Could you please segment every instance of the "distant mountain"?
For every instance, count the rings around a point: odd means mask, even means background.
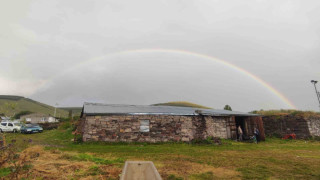
[[[38,102],[31,99],[20,96],[4,95],[0,95],[0,114],[5,114],[9,116],[13,116],[13,115],[23,111],[27,111],[31,112],[40,113],[51,115],[53,116],[54,114],[54,109],[56,109],[52,106],[47,105],[43,103]],[[68,111],[61,109],[57,108],[56,112],[56,116],[59,117],[68,117]]]
[[[200,105],[185,101],[175,101],[173,102],[162,103],[156,104],[152,104],[155,106],[173,106],[186,107],[201,108],[208,109],[212,109],[212,108]]]

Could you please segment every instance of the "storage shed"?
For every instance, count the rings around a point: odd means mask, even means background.
[[[180,141],[188,142],[196,139],[199,140],[209,137],[216,137],[228,139],[237,139],[237,127],[241,126],[245,136],[253,136],[254,126],[260,130],[261,138],[264,141],[264,131],[261,116],[253,114],[232,111],[196,108],[187,107],[140,105],[119,105],[92,103],[84,103],[79,124],[77,131],[82,137],[83,141],[128,142],[157,142]]]

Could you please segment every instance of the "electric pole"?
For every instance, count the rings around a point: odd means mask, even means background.
[[[58,105],[58,103],[55,104],[54,115],[54,119],[56,116],[56,109]]]
[[[316,85],[318,81],[312,80],[311,79],[311,83],[313,83],[315,88],[316,93],[319,104],[319,109],[320,107],[320,94],[317,89]]]

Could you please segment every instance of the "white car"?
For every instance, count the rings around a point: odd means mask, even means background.
[[[0,127],[0,132],[15,132],[13,133],[20,131],[21,125],[20,123],[12,122],[1,122]]]

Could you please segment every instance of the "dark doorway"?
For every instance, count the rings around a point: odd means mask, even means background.
[[[239,135],[238,128],[240,126],[243,132],[243,136],[246,137],[248,136],[247,129],[245,121],[245,118],[243,117],[235,117],[236,126],[237,138],[238,139],[239,139]]]

